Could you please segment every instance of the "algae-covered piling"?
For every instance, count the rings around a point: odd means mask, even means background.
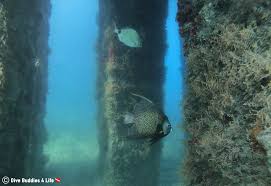
[[[270,104],[271,82],[271,50],[270,46],[271,28],[270,22],[271,16],[271,3],[267,0],[255,1],[251,0],[231,1],[204,0],[198,1],[178,0],[179,12],[177,16],[180,26],[180,34],[185,40],[184,49],[187,62],[187,93],[184,107],[185,123],[185,129],[189,136],[186,144],[187,154],[183,169],[186,185],[271,185],[270,164],[268,166],[268,157],[270,162],[270,142],[266,139],[270,139],[271,108]]]
[[[162,106],[163,99],[162,92],[164,68],[163,64],[165,48],[165,32],[164,28],[167,6],[167,2],[163,0],[139,1],[134,0],[124,1],[112,1],[100,0],[100,7],[99,21],[100,27],[100,36],[98,42],[98,49],[99,55],[98,59],[99,65],[98,87],[99,109],[98,113],[99,117],[98,127],[99,129],[100,153],[100,174],[103,174],[104,185],[110,185],[115,186],[124,185],[129,186],[150,185],[157,185],[159,180],[159,167],[161,148],[162,144],[158,143],[150,148],[146,143],[134,141],[130,141],[120,136],[117,129],[123,124],[123,119],[122,115],[133,108],[133,100],[131,99],[130,92],[139,93],[151,99]],[[136,31],[142,40],[142,46],[133,48],[122,43],[115,32],[115,25],[119,28],[130,28]]]
[[[13,0],[4,0],[0,2],[0,98],[0,177],[5,176],[21,177],[26,176],[33,176],[41,173],[45,160],[42,154],[42,146],[46,136],[42,120],[44,113],[45,98],[47,91],[47,60],[48,48],[47,44],[48,32],[48,18],[50,6],[48,0],[41,1],[31,0],[27,1]]]

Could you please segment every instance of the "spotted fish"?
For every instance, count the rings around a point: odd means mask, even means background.
[[[172,128],[167,116],[165,115],[163,111],[158,108],[152,101],[145,97],[137,94],[131,94],[134,96],[140,98],[140,101],[136,103],[132,112],[133,113],[126,113],[124,116],[124,125],[125,123],[127,129],[126,134],[126,138],[150,139],[151,143],[154,143],[162,138],[166,136],[171,132]]]

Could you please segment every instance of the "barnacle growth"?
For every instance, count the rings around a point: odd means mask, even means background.
[[[185,40],[185,54],[187,61],[187,79],[188,89],[184,105],[185,127],[189,137],[186,143],[187,154],[183,170],[187,185],[271,185],[270,163],[268,167],[267,158],[271,148],[266,141],[270,133],[265,132],[270,126],[271,101],[270,97],[271,89],[270,85],[271,67],[271,47],[270,42],[271,28],[267,21],[271,18],[271,5],[269,1],[231,1],[203,0],[201,1],[192,1],[192,10],[189,19],[179,18],[181,26],[186,29],[182,35]],[[194,35],[189,34],[193,28],[190,23],[196,24],[196,31]],[[179,0],[180,7],[184,7],[187,1]],[[179,15],[183,15],[183,8],[179,8]]]
[[[163,27],[166,15],[166,7],[167,1],[161,0],[150,0],[147,4],[140,1],[134,1],[134,6],[130,6],[130,1],[102,1],[102,11],[100,11],[100,27],[101,31],[99,39],[99,77],[98,81],[99,95],[99,121],[100,154],[101,180],[104,185],[118,186],[123,185],[127,186],[146,185],[153,186],[158,184],[159,180],[159,167],[161,147],[159,143],[153,148],[141,142],[134,140],[127,140],[120,133],[118,129],[123,127],[123,114],[128,112],[133,109],[133,100],[130,95],[130,91],[142,94],[152,99],[155,98],[155,102],[162,103],[163,67],[163,62],[165,46],[164,27]],[[114,32],[114,24],[119,31]],[[149,173],[153,175],[146,178]],[[138,11],[142,12],[139,14],[135,13]]]
[[[5,79],[4,74],[4,67],[2,63],[0,63],[0,89],[3,89],[4,87],[4,83]]]
[[[257,137],[257,139],[264,147],[267,152],[268,161],[269,167],[269,171],[271,174],[271,129],[270,127],[260,133],[259,134]]]

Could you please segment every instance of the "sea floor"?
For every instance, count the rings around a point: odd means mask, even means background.
[[[62,131],[61,133],[55,132],[50,133],[48,140],[44,147],[44,154],[48,157],[48,161],[46,165],[46,176],[50,178],[61,178],[61,183],[66,186],[102,186],[97,184],[97,177],[96,173],[97,167],[96,161],[98,157],[98,146],[97,141],[95,135],[89,135],[89,130],[78,131],[73,132],[69,130],[70,131]],[[180,163],[179,159],[171,156],[166,155],[161,159],[160,186],[180,186],[179,179],[179,173]]]

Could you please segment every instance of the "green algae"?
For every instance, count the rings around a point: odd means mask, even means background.
[[[126,140],[119,132],[118,128],[121,127],[124,113],[133,109],[134,100],[130,97],[130,92],[134,92],[142,94],[154,99],[155,102],[162,103],[163,75],[164,69],[163,62],[165,47],[164,29],[163,29],[166,10],[166,1],[159,1],[150,1],[146,4],[141,2],[134,1],[135,7],[130,7],[129,1],[121,2],[115,2],[101,1],[100,22],[99,21],[101,32],[98,40],[99,76],[97,86],[99,94],[99,106],[98,113],[99,117],[98,122],[100,147],[99,162],[101,179],[104,185],[112,186],[127,185],[125,186],[150,185],[157,185],[159,180],[160,153],[162,145],[158,143],[155,147],[151,148],[145,143],[137,141]],[[118,36],[114,31],[114,22],[121,28],[131,27],[140,33],[145,33],[142,37],[144,45],[139,48],[134,48],[128,47],[119,41]],[[135,17],[134,11],[142,11],[142,15]],[[148,17],[152,17],[154,21],[149,21]],[[150,177],[146,177],[149,173]]]
[[[49,1],[44,1],[42,4],[35,1],[29,1],[32,5],[31,10],[26,4],[16,0],[11,1],[0,1],[0,47],[1,51],[0,58],[0,126],[1,130],[0,139],[0,148],[6,150],[1,152],[0,171],[0,175],[6,175],[22,177],[23,176],[32,176],[41,174],[46,159],[42,154],[42,146],[45,140],[46,133],[44,129],[43,121],[45,101],[45,96],[47,92],[47,79],[46,74],[47,68],[47,55],[48,47],[47,43],[48,37],[48,25],[47,20],[49,12]],[[36,72],[34,69],[33,59],[41,58],[43,62],[41,65],[43,69]],[[42,16],[47,19],[39,19]]]
[[[271,51],[269,42],[270,38],[270,25],[267,20],[271,18],[270,5],[269,1],[237,1],[218,1],[205,0],[195,1],[191,4],[193,10],[190,14],[191,20],[185,19],[186,14],[180,9],[177,18],[181,24],[190,26],[181,33],[185,40],[185,53],[187,61],[187,80],[188,88],[184,107],[185,117],[185,128],[190,138],[186,141],[187,154],[182,172],[187,185],[270,185],[271,181],[267,161],[268,144],[257,140],[262,131],[267,130],[270,126],[270,85]],[[178,1],[182,5],[187,1]]]

